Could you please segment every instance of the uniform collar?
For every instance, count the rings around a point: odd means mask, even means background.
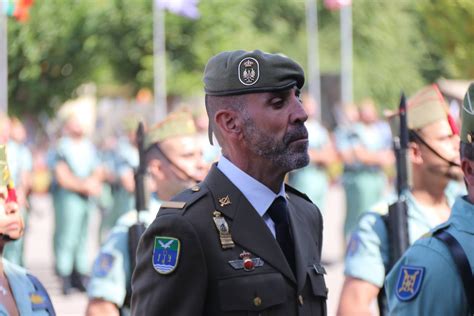
[[[7,259],[2,258],[3,265],[5,274],[7,278],[13,294],[15,302],[16,302],[18,311],[20,315],[27,315],[31,313],[30,300],[29,294],[32,289],[25,286],[25,280],[27,280],[26,271],[22,268],[11,263]]]
[[[262,217],[275,199],[276,197],[281,196],[286,197],[284,184],[282,183],[280,191],[277,195],[266,186],[240,169],[229,160],[223,156],[221,156],[218,163],[217,167],[242,193],[259,214]]]
[[[463,196],[457,198],[453,207],[448,223],[453,226],[455,226],[458,230],[466,232],[474,235],[474,225],[472,225],[474,222],[474,205],[467,200],[467,196]]]
[[[403,192],[407,197],[407,201],[410,205],[409,210],[411,216],[417,218],[418,218],[424,222],[428,222],[431,227],[435,227],[441,223],[441,221],[431,209],[419,203],[410,191],[407,190]],[[446,197],[449,208],[453,208],[452,207],[455,201],[453,197],[445,191],[445,197]]]

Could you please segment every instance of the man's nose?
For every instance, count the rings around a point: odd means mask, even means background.
[[[299,98],[295,95],[293,98],[294,107],[293,105],[292,109],[293,107],[293,112],[291,118],[292,123],[303,122],[307,121],[308,117],[308,115],[304,108],[302,103]]]

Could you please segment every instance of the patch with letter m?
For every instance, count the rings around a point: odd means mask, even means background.
[[[177,266],[180,253],[180,243],[179,239],[171,237],[161,236],[156,236],[155,238],[153,252],[153,258],[152,260],[154,269],[161,274],[169,274],[175,270]]]
[[[400,269],[398,280],[396,284],[395,292],[397,297],[400,301],[408,301],[416,297],[416,296],[420,291],[425,269],[424,267],[418,267],[414,266],[403,265]]]

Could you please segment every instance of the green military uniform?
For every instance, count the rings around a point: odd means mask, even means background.
[[[290,173],[289,184],[293,186],[297,189],[305,193],[312,201],[314,203],[324,211],[328,188],[329,179],[326,170],[320,166],[317,165],[310,162],[308,166],[294,171]],[[313,120],[306,123],[308,133],[309,149],[321,150],[330,141],[328,132],[318,121]]]
[[[87,256],[87,242],[89,219],[94,206],[90,198],[68,190],[56,185],[53,191],[53,200],[55,211],[54,249],[56,261],[55,263],[57,273],[61,276],[67,276],[71,275],[74,269],[81,274],[87,274],[89,270],[89,266]],[[59,140],[56,151],[55,162],[64,161],[75,176],[81,178],[85,178],[91,175],[98,166],[99,162],[95,148],[91,142],[85,138],[79,141],[75,141],[68,137],[64,137]]]
[[[101,221],[100,232],[101,238],[107,235],[107,233],[116,223],[118,219],[124,214],[135,207],[135,200],[134,193],[126,190],[120,182],[120,177],[129,172],[134,172],[134,170],[138,165],[138,151],[136,147],[132,145],[128,139],[120,138],[117,144],[116,150],[108,155],[107,160],[107,168],[115,175],[116,179],[114,183],[110,187],[110,195],[106,196],[112,201],[108,201],[107,206],[103,208],[102,220]]]
[[[253,207],[225,175],[214,166],[202,184],[175,197],[176,204],[163,203],[157,218],[147,230],[141,240],[137,254],[137,265],[132,283],[132,312],[136,315],[158,314],[179,315],[246,315],[250,313],[267,312],[271,315],[325,315],[325,304],[327,293],[321,263],[322,218],[318,209],[302,194],[288,186],[287,190],[290,215],[296,250],[297,273],[295,277],[277,242]],[[158,253],[159,237],[176,239],[180,247],[175,272],[168,274],[163,274],[156,271],[152,263],[153,253]],[[216,211],[227,221],[234,247],[227,249],[223,249],[214,220]],[[251,258],[263,263],[251,271],[231,266],[231,262],[242,260],[241,254],[248,251]]]
[[[355,227],[358,219],[361,214],[366,211],[382,197],[386,184],[386,178],[381,168],[377,166],[364,165],[358,162],[350,164],[345,164],[342,178],[342,182],[344,187],[346,200],[346,216],[344,226],[344,234],[347,237]],[[341,151],[351,150],[355,147],[360,146],[370,151],[377,151],[389,148],[387,142],[375,125],[367,126],[361,123],[357,123],[344,129],[340,129],[335,133],[336,139],[336,147]]]
[[[324,269],[321,264],[322,232],[322,216],[318,209],[305,195],[282,183],[280,192],[276,194],[267,187],[240,169],[222,155],[218,164],[214,164],[204,181],[198,185],[179,194],[169,202],[164,202],[155,220],[142,236],[137,253],[137,264],[132,280],[132,314],[137,315],[248,315],[252,314],[277,315],[326,315],[327,290],[324,279]],[[304,75],[300,66],[285,56],[274,54],[267,54],[257,50],[252,52],[238,51],[221,53],[211,58],[206,67],[204,78],[206,95],[221,96],[251,93],[286,91],[294,88],[301,89],[304,82]],[[288,208],[289,228],[293,240],[295,264],[293,270],[275,236],[274,225],[267,211],[272,202],[283,196]],[[212,140],[212,128],[209,133]]]
[[[23,171],[32,172],[32,156],[30,150],[23,144],[18,143],[12,140],[7,143],[8,151],[8,162],[12,175],[13,182],[17,185],[19,184],[21,175]],[[18,240],[10,242],[4,247],[3,257],[7,259],[11,262],[24,267],[24,258],[23,254],[24,244],[24,236]],[[26,230],[28,219],[28,210],[22,207],[21,211],[24,221]]]
[[[474,306],[469,306],[473,293],[466,292],[464,281],[472,285],[472,273],[474,266],[474,206],[471,195],[457,198],[447,222],[437,227],[429,234],[419,240],[411,247],[405,253],[388,274],[385,286],[391,314],[398,315],[472,315]],[[462,121],[461,140],[462,146],[466,146],[467,151],[472,150],[474,138],[474,83],[472,83],[465,97],[462,112]],[[439,239],[440,233],[448,233],[461,247],[456,251],[458,259],[463,252],[467,260],[464,271],[470,274],[465,277],[461,277],[458,266],[453,259],[451,251],[455,248],[451,245],[449,250],[446,244]],[[467,169],[463,168],[465,175],[472,178],[472,174],[465,174]],[[469,160],[472,164],[472,157],[460,157]],[[472,184],[468,184],[468,191],[472,188]]]

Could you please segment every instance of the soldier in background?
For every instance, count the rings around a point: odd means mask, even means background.
[[[104,210],[100,230],[101,239],[105,237],[110,229],[115,225],[117,220],[125,213],[134,208],[135,204],[134,189],[135,191],[134,176],[134,171],[138,166],[139,160],[135,134],[138,124],[138,119],[134,117],[128,117],[123,121],[124,131],[124,135],[118,138],[115,150],[110,153],[108,166],[109,175],[112,191],[112,204],[109,209]]]
[[[464,104],[462,108],[461,139],[460,145],[461,165],[468,194],[457,198],[453,206],[448,221],[440,225],[414,243],[396,264],[387,276],[385,287],[387,295],[390,313],[394,315],[472,315],[474,310],[474,301],[472,264],[474,260],[474,148],[474,83],[471,84],[464,98]],[[428,111],[421,115],[429,115]]]
[[[408,210],[407,215],[409,240],[411,244],[429,230],[448,219],[450,207],[454,202],[456,196],[449,195],[446,189],[451,179],[458,179],[462,176],[459,166],[452,166],[450,162],[459,163],[458,145],[459,139],[450,125],[445,101],[435,86],[429,86],[421,90],[408,100],[407,114],[409,133],[409,160],[411,164],[413,185],[410,191],[406,193]],[[339,303],[338,315],[371,315],[371,305],[377,297],[383,285],[386,274],[390,268],[390,245],[387,224],[384,219],[388,212],[388,207],[397,198],[389,198],[372,207],[369,211],[360,218],[348,244],[345,260],[345,279]],[[390,118],[393,123],[399,118],[395,115]],[[398,131],[394,130],[394,134],[399,135]]]
[[[19,119],[13,117],[10,121],[10,131],[9,140],[7,144],[8,152],[8,165],[9,163],[12,178],[15,184],[19,208],[24,221],[25,229],[25,233],[28,225],[29,209],[28,197],[31,188],[32,164],[32,156],[31,152],[25,143],[27,136],[25,127]],[[24,236],[16,241],[9,242],[5,247],[3,255],[11,262],[24,267],[24,257],[23,253],[24,249]]]
[[[163,200],[168,200],[183,189],[192,185],[197,181],[203,180],[205,170],[201,150],[196,137],[196,129],[190,113],[184,111],[172,113],[164,120],[152,127],[145,137],[145,146],[151,193],[148,211],[139,212],[140,220],[147,226],[154,220]],[[129,229],[137,220],[137,210],[131,210],[120,218],[101,248],[100,252],[96,259],[88,289],[89,303],[86,314],[90,316],[97,315],[119,315],[119,310],[123,316],[129,313],[131,288],[131,262],[129,253],[135,253],[129,249]]]
[[[307,195],[320,209],[324,213],[329,183],[329,179],[327,169],[330,164],[336,161],[337,156],[334,146],[327,130],[317,119],[315,115],[317,105],[313,98],[306,93],[303,97],[303,105],[309,117],[305,124],[308,131],[308,139],[309,145],[308,150],[310,158],[310,162],[308,166],[294,171],[289,174],[289,184]]]
[[[62,136],[58,141],[55,153],[53,170],[55,182],[52,193],[55,212],[54,250],[56,271],[62,280],[62,291],[65,295],[70,293],[73,287],[85,292],[85,285],[89,268],[87,256],[87,244],[89,220],[90,215],[94,208],[92,198],[100,196],[103,173],[95,147],[89,139],[85,136],[82,124],[74,114],[70,114],[66,119]]]
[[[5,258],[1,258],[5,247],[9,242],[17,240],[22,237],[24,227],[22,218],[16,198],[16,195],[7,162],[6,148],[5,144],[0,144],[0,315],[56,315],[48,294],[44,287],[38,279],[19,266],[10,262]]]
[[[346,198],[346,216],[344,226],[344,234],[347,239],[350,235],[351,231],[355,228],[359,216],[380,199],[383,195],[386,185],[386,179],[383,168],[387,166],[392,166],[394,162],[394,156],[391,150],[391,143],[390,139],[387,140],[386,133],[380,133],[380,123],[375,105],[370,99],[366,99],[360,104],[359,111],[360,121],[351,126],[348,132],[343,134],[341,138],[337,138],[336,146],[344,162],[344,169],[343,182]]]

